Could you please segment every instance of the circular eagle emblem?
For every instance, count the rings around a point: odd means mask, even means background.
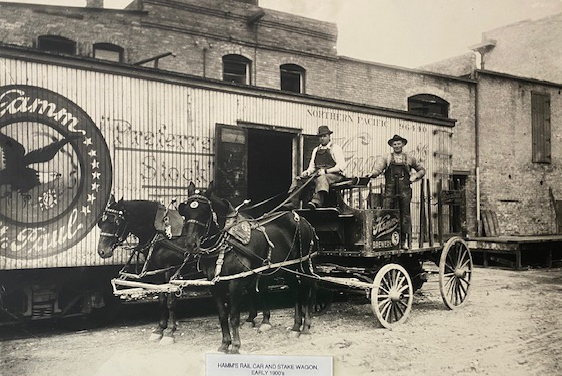
[[[109,198],[111,188],[112,168],[108,148],[99,129],[86,112],[64,96],[43,88],[24,85],[9,85],[0,88],[0,255],[11,258],[39,258],[63,252],[80,241],[93,227],[102,213]]]

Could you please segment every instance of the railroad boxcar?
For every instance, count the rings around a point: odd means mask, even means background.
[[[50,54],[22,47],[0,45],[0,133],[3,158],[0,163],[0,259],[1,317],[5,320],[32,318],[36,319],[89,312],[104,306],[111,279],[128,259],[127,252],[116,252],[113,258],[104,261],[96,253],[99,231],[96,225],[112,193],[118,198],[157,200],[167,204],[173,198],[184,199],[189,181],[204,189],[213,180],[219,194],[237,204],[247,197],[256,202],[287,191],[293,176],[300,172],[316,142],[315,133],[320,125],[328,125],[334,132],[333,139],[344,149],[348,176],[363,176],[371,172],[376,156],[388,153],[387,139],[397,133],[409,139],[408,151],[425,165],[435,191],[451,174],[451,142],[454,119],[425,117],[402,111],[224,82],[154,69],[79,57]],[[377,178],[352,200],[366,200],[369,192],[380,192],[381,178]],[[420,206],[420,189],[415,187],[412,209]],[[413,218],[414,231],[420,224],[418,218]]]

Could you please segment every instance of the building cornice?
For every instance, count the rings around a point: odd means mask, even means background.
[[[248,14],[238,14],[231,11],[212,8],[171,0],[143,0],[143,4],[151,4],[159,6],[177,9],[221,18],[239,21],[246,23]],[[310,36],[336,42],[338,38],[336,34],[327,33],[300,27],[293,25],[288,25],[270,20],[266,19],[261,19],[258,24],[276,29],[289,31],[293,33]],[[274,12],[266,8],[261,8],[267,11]],[[320,22],[322,21],[314,20],[316,22]],[[322,23],[331,24],[327,22]],[[250,9],[251,5],[247,8]]]
[[[528,77],[519,76],[501,72],[486,70],[479,69],[474,71],[478,75],[485,75],[498,77],[518,81],[535,84],[554,87],[558,88],[562,88],[562,83],[557,83],[549,81],[546,81]]]
[[[65,6],[27,3],[7,2],[0,2],[0,7],[7,6],[12,7],[27,8],[40,13],[44,13],[52,15],[63,15],[67,13],[71,15],[79,16],[80,14],[97,13],[103,12],[108,13],[128,14],[137,15],[148,15],[146,11],[134,9],[123,9],[101,8],[78,7],[74,6]]]
[[[200,32],[200,31],[173,25],[168,25],[146,21],[141,21],[140,24],[142,27],[153,28],[170,31],[173,31],[179,33],[192,35],[209,38],[225,42],[235,43],[246,47],[257,48],[267,50],[301,55],[304,56],[318,58],[333,61],[337,60],[337,56],[331,56],[302,51],[285,48],[278,45],[269,45],[262,42],[258,43],[241,40],[207,32]]]
[[[381,63],[367,61],[348,57],[344,56],[338,56],[338,59],[345,61],[349,61],[355,63],[359,63],[371,66],[374,66],[383,68],[411,73],[423,74],[424,75],[448,79],[453,81],[457,81],[470,84],[477,84],[477,81],[472,79],[456,76],[449,75],[428,71],[385,64]]]

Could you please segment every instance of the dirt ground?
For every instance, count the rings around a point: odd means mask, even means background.
[[[486,268],[475,268],[472,291],[467,304],[454,312],[447,310],[441,300],[436,275],[416,294],[411,315],[405,324],[390,331],[378,326],[368,301],[359,299],[334,303],[327,312],[314,318],[312,334],[295,339],[289,335],[288,328],[291,324],[291,309],[277,309],[272,314],[273,329],[263,335],[248,326],[241,328],[242,354],[333,356],[334,375],[510,375],[562,375],[562,269],[514,271]],[[83,376],[205,375],[205,353],[215,353],[220,343],[220,330],[216,316],[181,318],[175,344],[166,346],[147,341],[154,324],[145,322],[127,322],[99,329],[36,334],[28,330],[17,338],[0,341],[0,376],[37,376],[78,375]]]

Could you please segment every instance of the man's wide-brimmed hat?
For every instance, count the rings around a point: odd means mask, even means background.
[[[319,126],[317,136],[321,136],[323,135],[330,134],[334,133],[325,125]]]
[[[392,143],[396,141],[402,141],[404,146],[405,145],[406,145],[408,141],[404,138],[396,134],[392,137],[392,138],[388,140],[388,143],[391,147],[392,145]]]

